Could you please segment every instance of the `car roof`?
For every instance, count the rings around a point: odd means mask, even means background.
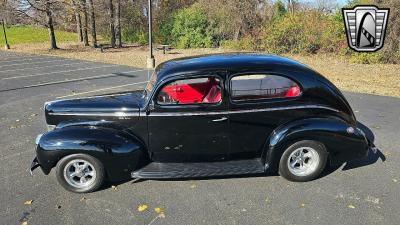
[[[247,68],[261,69],[278,68],[273,66],[279,66],[279,68],[294,68],[300,70],[310,70],[308,67],[294,60],[287,58],[275,55],[256,53],[225,53],[221,54],[204,55],[180,58],[167,61],[161,64],[156,68],[157,80],[159,81],[179,73],[201,71],[206,71],[231,70],[235,71]]]

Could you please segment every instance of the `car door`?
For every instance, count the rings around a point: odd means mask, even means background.
[[[217,75],[209,75],[205,76],[197,75],[169,79],[169,80],[158,87],[152,99],[153,108],[148,113],[149,144],[150,154],[153,161],[172,162],[194,162],[217,161],[226,160],[228,156],[230,148],[229,141],[229,120],[226,111],[226,100],[224,96],[224,83],[222,77]]]
[[[230,118],[231,158],[234,159],[256,158],[260,157],[265,143],[273,130],[278,126],[290,120],[297,115],[302,113],[301,110],[295,111],[287,109],[291,107],[295,107],[298,102],[296,101],[301,94],[301,90],[297,83],[282,75],[267,73],[245,73],[231,75],[227,82],[230,89],[229,102]]]

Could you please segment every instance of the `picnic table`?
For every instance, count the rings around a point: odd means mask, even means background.
[[[166,54],[166,51],[169,51],[171,49],[171,45],[165,44],[161,45],[160,44],[157,48],[157,49],[162,50],[163,50],[163,54]]]

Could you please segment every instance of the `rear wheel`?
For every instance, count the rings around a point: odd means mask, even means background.
[[[69,155],[61,159],[58,163],[56,169],[56,174],[58,182],[66,189],[71,192],[82,193],[91,192],[96,190],[101,187],[104,180],[104,170],[103,166],[100,161],[93,157],[85,154],[75,154],[73,155]]]
[[[284,152],[280,160],[279,167],[279,171],[280,175],[287,179],[292,181],[303,182],[312,180],[317,178],[321,174],[324,169],[326,165],[327,159],[328,154],[323,144],[315,141],[308,140],[304,140],[295,143],[289,146]]]

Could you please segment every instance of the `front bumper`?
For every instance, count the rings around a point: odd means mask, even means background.
[[[41,166],[39,163],[38,159],[36,158],[38,157],[34,157],[34,159],[32,161],[29,171],[31,175],[33,175],[33,171],[37,168]],[[35,144],[38,145],[43,134],[39,134],[36,138],[35,140]]]
[[[35,157],[32,162],[30,168],[30,174],[33,175],[33,171],[37,168],[41,166],[40,165],[38,161],[37,157]]]

